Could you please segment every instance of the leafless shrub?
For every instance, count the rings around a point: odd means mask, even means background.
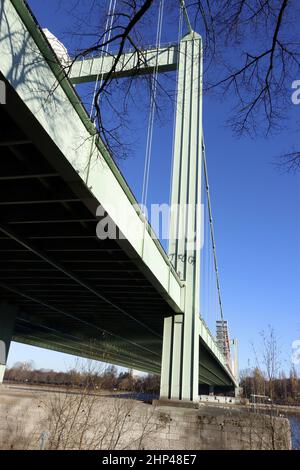
[[[2,418],[0,433],[0,450],[20,450],[37,449],[38,447],[39,433],[37,423],[31,419],[30,413],[28,409],[24,410],[19,408],[15,403],[13,404],[8,403],[5,409],[5,414]]]
[[[151,422],[151,413],[146,413],[140,417],[139,405],[134,400],[110,399],[95,395],[90,392],[83,391],[75,394],[67,392],[63,394],[54,394],[44,405],[47,418],[47,431],[48,439],[45,447],[50,450],[99,450],[103,449],[112,450],[119,450],[131,448],[138,449],[143,448],[145,437],[149,438],[149,434],[156,429]]]
[[[153,410],[149,411],[148,406],[143,413],[142,405],[135,401],[118,398],[108,398],[100,394],[99,384],[95,380],[95,372],[89,367],[86,372],[84,385],[77,389],[66,389],[62,391],[51,393],[42,403],[45,416],[44,430],[47,436],[46,448],[50,450],[97,450],[106,449],[110,450],[131,448],[138,449],[143,448],[145,438],[149,436],[156,428],[152,421]],[[78,376],[82,378],[82,371]]]
[[[243,430],[244,436],[244,441],[247,447],[251,450],[280,450],[289,449],[291,445],[290,439],[289,426],[287,421],[283,421],[282,419],[275,415],[275,409],[271,406],[268,411],[262,410],[255,413],[249,411],[245,416],[245,426]]]

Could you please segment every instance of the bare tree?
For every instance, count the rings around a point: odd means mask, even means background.
[[[281,363],[281,353],[278,336],[274,328],[269,324],[267,330],[260,331],[261,342],[260,347],[256,348],[254,344],[252,344],[253,353],[255,360],[255,367],[252,369],[248,369],[244,375],[243,379],[246,385],[246,390],[254,390],[250,393],[261,395],[265,395],[268,392],[272,400],[274,393],[274,385],[275,379],[277,379],[279,375]]]
[[[205,56],[205,77],[206,91],[228,94],[235,97],[235,107],[229,121],[234,131],[238,134],[246,132],[252,135],[261,132],[268,135],[272,130],[278,130],[283,126],[291,104],[291,86],[299,71],[299,56],[300,34],[296,23],[300,7],[296,0],[225,0],[221,2],[213,2],[206,0],[186,0],[185,4],[191,20],[192,27],[203,35]],[[122,127],[122,122],[114,127],[106,124],[103,118],[103,109],[110,101],[114,74],[123,53],[129,46],[138,57],[137,71],[144,58],[142,53],[147,30],[154,27],[150,20],[159,2],[154,0],[119,0],[109,26],[105,28],[105,18],[99,19],[99,29],[90,33],[94,41],[75,54],[75,61],[80,57],[87,57],[93,53],[107,53],[107,45],[112,46],[115,51],[113,64],[105,79],[99,81],[94,98],[97,124],[101,135],[107,146],[113,149],[114,144],[121,144],[118,132]],[[300,165],[300,151],[294,150],[284,154],[283,162],[289,170],[297,170]],[[167,3],[167,13],[178,11],[179,0],[173,0]],[[123,89],[125,102],[129,96],[132,80]],[[90,4],[90,15],[100,6],[96,0]],[[118,109],[112,109],[118,114]],[[118,83],[118,87],[125,85]]]
[[[146,37],[145,30],[151,28],[151,21],[145,18],[150,8],[156,2],[152,0],[119,0],[113,9],[109,10],[108,14],[103,13],[102,9],[98,10],[98,2],[93,1],[90,6],[104,16],[99,18],[100,27],[96,34],[93,34],[94,40],[90,45],[76,52],[70,63],[63,66],[65,73],[68,75],[74,63],[79,60],[96,55],[113,57],[112,66],[103,77],[100,72],[93,91],[93,99],[94,111],[91,116],[96,125],[102,139],[112,155],[118,157],[127,156],[126,145],[120,136],[120,131],[125,129],[127,125],[126,117],[128,113],[127,105],[130,99],[134,100],[134,93],[130,93],[136,76],[140,76],[140,69],[146,62],[146,57],[144,51]],[[126,66],[127,62],[122,62],[122,55],[129,50],[131,55],[128,60],[134,56],[134,65],[130,78],[121,80],[116,83],[115,76],[116,71],[120,71]],[[150,95],[153,95],[154,77],[143,76],[141,81],[146,82]],[[114,103],[112,90],[117,88],[123,99],[118,99],[116,104]],[[165,94],[168,92],[162,89]],[[105,114],[106,119],[102,118]]]
[[[227,0],[223,2],[216,2],[215,9],[207,11],[203,2],[198,0],[198,8],[202,15],[206,33],[208,54],[220,62],[221,70],[221,78],[208,85],[208,89],[219,87],[226,93],[234,93],[237,99],[237,104],[232,122],[235,131],[239,133],[252,131],[262,124],[267,134],[281,116],[279,111],[284,92],[285,81],[290,72],[288,65],[294,61],[298,65],[298,53],[294,43],[288,42],[283,32],[288,21],[288,5],[291,0],[263,0],[246,1],[242,0]]]
[[[269,326],[267,332],[263,331],[261,333],[262,341],[263,345],[262,356],[262,362],[266,372],[268,378],[269,384],[269,389],[270,397],[272,400],[273,396],[274,380],[278,375],[280,367],[280,357],[281,353],[279,345],[279,341],[275,331],[273,327]]]
[[[51,393],[42,403],[45,414],[44,427],[46,431],[47,439],[46,448],[50,450],[97,450],[101,449],[118,450],[130,448],[142,449],[145,439],[149,440],[150,435],[157,430],[152,421],[154,409],[142,414],[137,401],[118,398],[108,397],[99,389],[99,382],[96,380],[95,367],[89,362],[80,369],[74,369],[80,377],[81,388],[76,390],[67,389]],[[85,379],[82,384],[82,375]]]

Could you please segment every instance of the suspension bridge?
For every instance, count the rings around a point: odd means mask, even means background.
[[[62,64],[63,59],[46,37],[24,0],[3,0],[0,6],[0,81],[5,84],[5,104],[0,105],[0,145],[1,159],[0,194],[0,379],[3,379],[10,343],[15,341],[161,375],[161,399],[197,401],[201,387],[215,387],[235,391],[238,386],[237,353],[233,362],[227,327],[223,314],[202,124],[202,40],[187,21],[188,31],[176,45],[160,46],[160,19],[156,47],[143,51],[143,62],[138,64],[139,73],[150,74],[154,84],[158,73],[177,71],[177,99],[171,195],[171,206],[180,209],[171,212],[168,255],[164,250],[119,170],[100,138],[92,116],[86,110],[76,92],[76,84],[103,80],[112,66],[113,57],[107,54],[79,59],[73,63],[68,76]],[[137,55],[125,50],[114,73],[114,78],[130,76],[137,67]],[[150,111],[143,191],[143,201],[147,193],[154,111],[153,102]],[[97,236],[97,225],[105,219],[116,229],[117,237],[101,239]],[[218,328],[206,318],[212,310],[217,311]],[[205,300],[203,293],[209,284],[210,288]]]

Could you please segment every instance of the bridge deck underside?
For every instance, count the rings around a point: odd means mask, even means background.
[[[96,236],[97,220],[93,212],[88,209],[82,200],[90,197],[88,190],[82,182],[82,198],[78,196],[36,148],[30,140],[5,112],[5,106],[0,106],[0,143],[1,163],[0,186],[0,300],[17,304],[20,312],[17,319],[14,340],[60,350],[73,354],[94,357],[101,360],[160,373],[163,321],[163,316],[173,313],[166,302],[115,240],[99,240]]]
[[[233,387],[233,382],[225,371],[211,353],[206,344],[200,339],[199,352],[200,363],[199,364],[199,383],[202,384],[211,385],[226,386]]]
[[[19,342],[155,373],[160,373],[164,317],[175,313],[161,293],[139,258],[126,249],[123,241],[109,240],[99,240],[96,235],[97,219],[95,215],[98,202],[66,159],[59,153],[51,140],[15,93],[8,87],[8,105],[0,107],[0,150],[1,160],[0,183],[0,301],[17,305],[19,310],[13,339]],[[200,383],[229,385],[230,379],[202,342],[200,348]],[[35,145],[38,136],[42,146]]]

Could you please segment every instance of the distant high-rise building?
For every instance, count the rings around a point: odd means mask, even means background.
[[[216,338],[217,344],[220,350],[223,354],[227,360],[228,365],[231,366],[230,355],[230,347],[228,329],[228,324],[226,320],[217,320],[216,323]]]

